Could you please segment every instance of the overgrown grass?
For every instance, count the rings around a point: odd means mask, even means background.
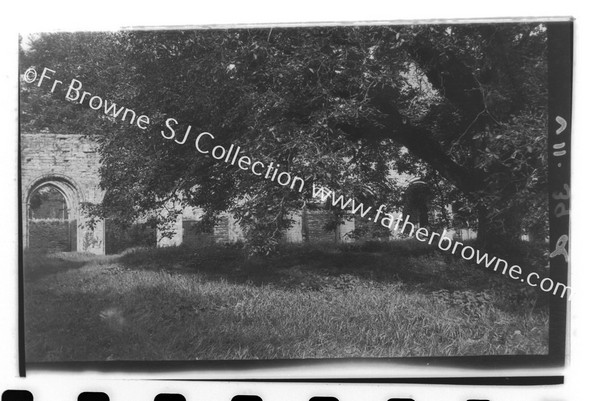
[[[417,243],[404,242],[395,244],[317,245],[285,245],[277,257],[247,259],[240,248],[220,246],[200,249],[172,248],[139,250],[115,257],[64,254],[60,256],[25,258],[25,293],[26,357],[27,361],[243,359],[435,356],[509,354],[546,354],[548,345],[548,314],[546,305],[529,292],[517,300],[501,281],[506,279],[424,249]],[[39,273],[46,265],[50,272]]]

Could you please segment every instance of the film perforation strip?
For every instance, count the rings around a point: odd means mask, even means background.
[[[34,401],[34,396],[30,391],[26,390],[6,390],[2,395],[1,401]],[[106,393],[102,392],[81,392],[77,398],[77,401],[109,401],[110,399]],[[154,399],[154,401],[185,401],[186,399],[182,394],[174,393],[159,393]],[[263,401],[263,399],[256,395],[236,395],[230,401]],[[309,399],[309,401],[340,401],[338,398],[330,396],[314,396]],[[386,401],[416,401],[412,398],[391,398]],[[488,399],[469,399],[465,401],[491,401]]]
[[[7,390],[2,394],[1,401],[34,401],[34,396],[30,391],[26,390]],[[77,401],[109,401],[110,399],[108,395],[103,392],[82,392],[77,396]],[[182,394],[176,393],[159,393],[154,397],[154,401],[186,401],[186,398]],[[236,395],[230,401],[264,401],[261,397],[257,395]],[[309,399],[309,401],[343,401],[338,398],[330,396],[314,396]],[[391,398],[386,401],[416,401],[412,398]],[[465,401],[491,401],[488,399],[468,399]]]

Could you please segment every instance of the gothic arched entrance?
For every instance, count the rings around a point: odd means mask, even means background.
[[[26,196],[23,210],[25,247],[49,252],[66,251],[74,251],[104,254],[104,221],[100,220],[93,227],[88,224],[90,220],[82,211],[80,205],[86,200],[83,194],[72,180],[64,175],[53,174],[40,177],[32,182],[25,191]]]
[[[67,200],[67,195],[58,187],[51,183],[46,183],[33,190],[29,199],[28,218],[29,237],[28,242],[30,248],[51,252],[61,251],[66,252],[76,250],[77,244],[77,224]]]
[[[46,176],[35,181],[27,191],[25,220],[26,218],[25,231],[26,247],[49,252],[64,251],[78,251],[78,241],[79,205],[81,196],[74,183],[66,177],[58,176]]]

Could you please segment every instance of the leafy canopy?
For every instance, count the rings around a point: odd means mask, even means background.
[[[275,242],[290,223],[291,212],[310,204],[310,191],[301,194],[197,152],[191,142],[181,146],[160,136],[167,118],[177,118],[182,135],[189,124],[195,133],[210,131],[216,138],[215,144],[238,144],[252,159],[281,164],[281,169],[304,178],[308,189],[313,181],[369,204],[401,205],[403,189],[397,178],[400,173],[418,174],[431,184],[437,202],[463,205],[456,218],[479,223],[481,239],[494,234],[514,237],[524,229],[546,230],[546,39],[543,24],[485,24],[477,25],[440,25],[333,27],[41,34],[21,58],[23,71],[30,65],[53,68],[67,83],[72,77],[80,80],[88,91],[149,116],[152,124],[147,130],[136,129],[31,86],[24,94],[22,104],[24,129],[95,135],[100,145],[102,187],[107,191],[103,203],[93,211],[102,216],[116,215],[129,222],[163,207],[166,200],[177,198],[184,204],[204,208],[209,225],[221,211],[230,210],[251,235],[253,247]],[[161,215],[159,223],[174,217],[175,212]]]

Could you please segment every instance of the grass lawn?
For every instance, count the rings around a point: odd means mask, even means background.
[[[301,358],[380,357],[522,354],[546,354],[548,350],[548,320],[547,299],[497,274],[490,274],[459,259],[450,258],[412,241],[376,245],[285,245],[278,257],[249,259],[236,247],[141,249],[115,256],[96,256],[77,254],[44,255],[26,252],[24,259],[25,290],[24,298],[26,358],[28,362],[52,361],[129,360],[199,360]]]

